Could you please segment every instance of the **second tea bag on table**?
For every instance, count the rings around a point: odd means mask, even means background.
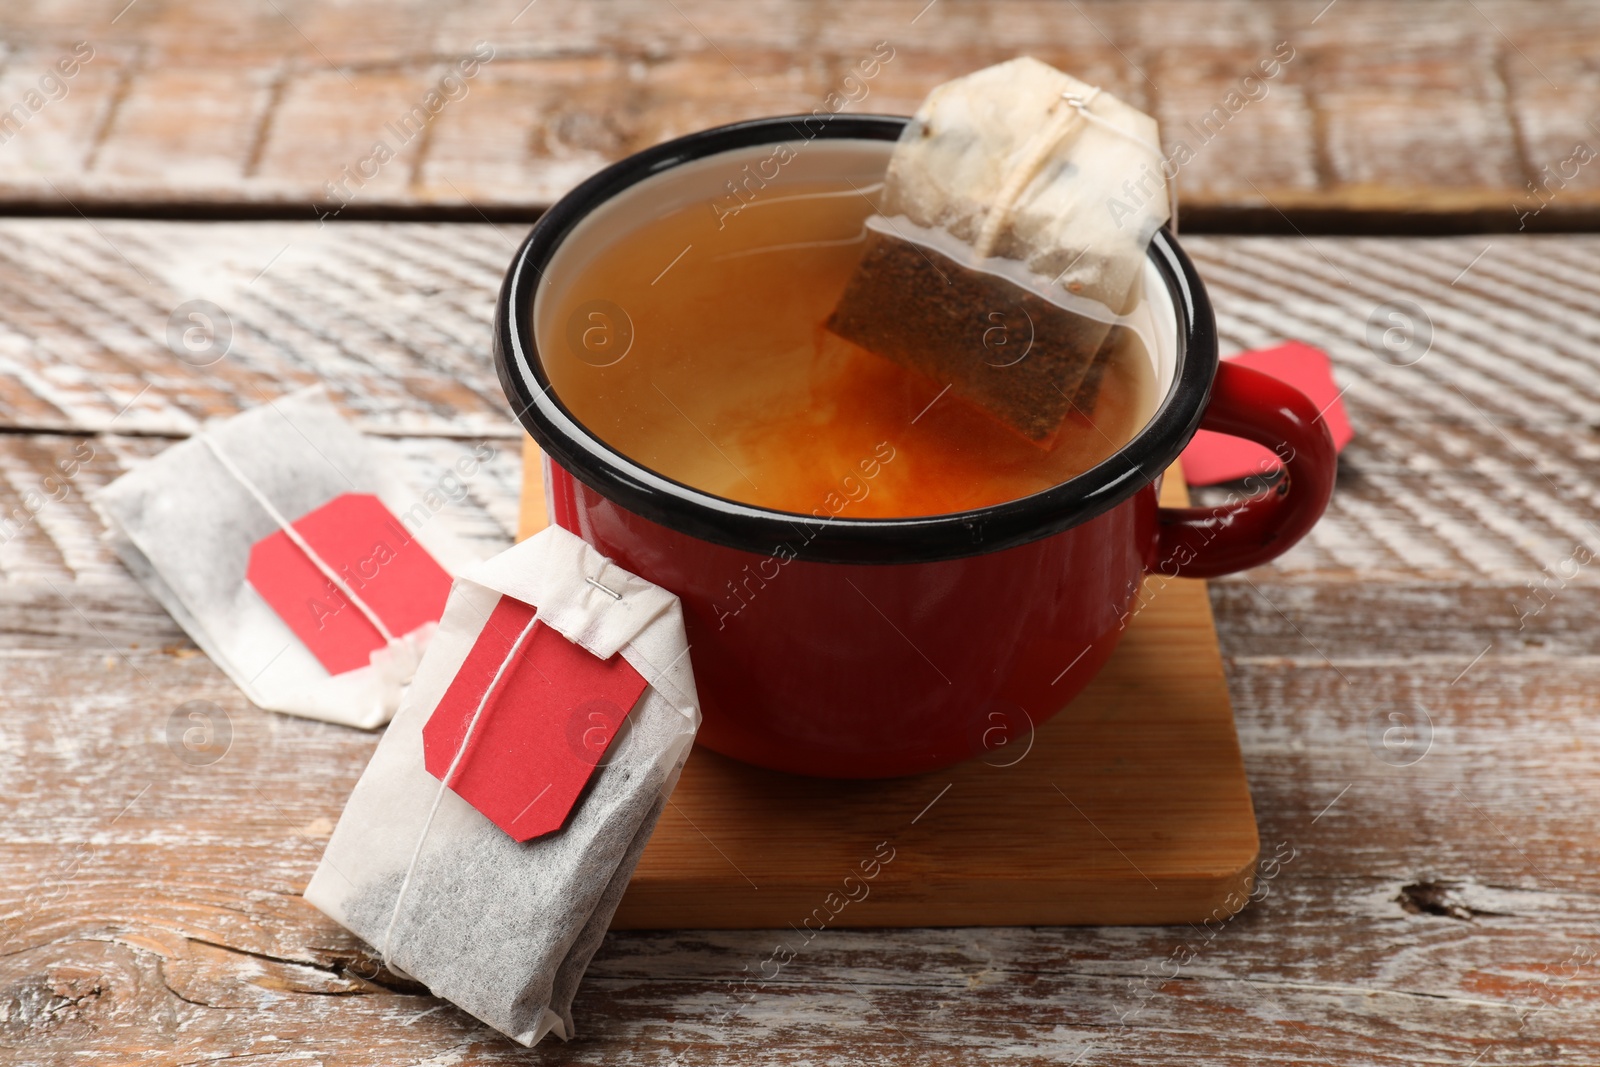
[[[389,720],[445,605],[451,573],[477,559],[405,485],[382,453],[340,415],[321,388],[312,387],[207,425],[200,433],[131,469],[95,497],[109,541],[130,571],[251,701],[264,708],[364,728],[378,727]]]
[[[517,1041],[532,1045],[548,1033],[573,1036],[571,1006],[579,981],[605,932],[690,750],[701,717],[678,598],[621,569],[565,529],[550,527],[461,576],[415,679],[338,821],[305,899],[379,950],[386,962]]]
[[[1111,95],[1031,58],[1019,58],[941,85],[929,95],[893,150],[878,215],[870,219],[864,255],[828,323],[831,330],[855,344],[914,369],[961,394],[1035,442],[1047,447],[1071,411],[1092,412],[1102,375],[1141,296],[1140,283],[1148,242],[1172,214],[1155,120]]]

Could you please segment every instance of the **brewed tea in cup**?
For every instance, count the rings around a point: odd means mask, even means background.
[[[827,324],[862,255],[882,182],[820,178],[786,167],[738,200],[708,182],[704,198],[671,208],[605,240],[592,242],[539,299],[554,336],[541,353],[554,392],[579,421],[617,451],[664,476],[717,496],[783,512],[874,517],[927,516],[976,509],[1042,492],[1094,467],[1128,443],[1150,418],[1157,400],[1156,371],[1138,309],[1114,334],[1094,391],[1085,390],[1049,443],[1034,442],[943,382],[850,343]],[[958,312],[979,319],[958,326],[980,348],[972,355],[1002,372],[1034,357],[1036,317],[1017,303],[1002,300]],[[897,307],[878,309],[892,331]]]

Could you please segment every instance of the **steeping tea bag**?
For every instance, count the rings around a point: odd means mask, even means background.
[[[94,497],[113,547],[129,569],[203,650],[260,707],[369,729],[388,722],[443,608],[453,572],[479,559],[436,521],[436,509],[410,491],[363,436],[346,422],[316,386],[206,426],[203,431],[131,470]]]
[[[1144,258],[1152,236],[1173,214],[1155,120],[1093,86],[1026,56],[985,69],[934,88],[905,130],[890,159],[879,214],[869,219],[866,252],[828,323],[844,339],[921,372],[957,392],[1046,448],[1069,412],[1092,412],[1102,374],[1139,299]]]
[[[550,527],[459,578],[427,654],[335,828],[305,899],[379,950],[386,962],[520,1043],[532,1045],[547,1033],[573,1037],[572,1000],[688,755],[700,718],[679,601],[666,591],[617,567],[564,528]]]

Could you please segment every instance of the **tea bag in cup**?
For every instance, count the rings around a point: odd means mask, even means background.
[[[108,540],[130,571],[253,702],[263,708],[365,728],[380,726],[392,716],[448,597],[451,573],[481,558],[446,531],[434,508],[411,492],[367,439],[344,420],[318,386],[207,425],[200,433],[136,467],[97,494],[93,501],[105,520]]]
[[[528,1046],[550,1033],[573,1037],[572,1000],[688,755],[701,718],[679,603],[674,595],[617,567],[571,533],[551,526],[458,578],[442,620],[410,688],[351,796],[305,895],[307,900],[377,949],[390,969],[410,976],[501,1032]]]
[[[1039,445],[1048,448],[1069,413],[1092,413],[1100,379],[1140,298],[1143,264],[1150,239],[1173,214],[1156,121],[1116,97],[1025,56],[935,87],[907,126],[890,159],[879,214],[869,219],[866,249],[828,324],[844,339],[922,373],[957,392]]]

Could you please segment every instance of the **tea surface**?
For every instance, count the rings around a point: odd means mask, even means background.
[[[1039,447],[940,383],[840,339],[824,327],[864,248],[873,189],[796,183],[771,186],[737,212],[719,215],[707,204],[695,204],[652,220],[598,253],[545,297],[555,302],[549,335],[540,337],[541,358],[556,395],[581,422],[614,449],[660,474],[716,495],[781,511],[862,518],[920,516],[967,510],[1037,493],[1087,470],[1127,444],[1154,409],[1154,375],[1148,356],[1131,330],[1112,357],[1091,410],[1071,413],[1050,449]],[[994,352],[1025,341],[998,333]]]

